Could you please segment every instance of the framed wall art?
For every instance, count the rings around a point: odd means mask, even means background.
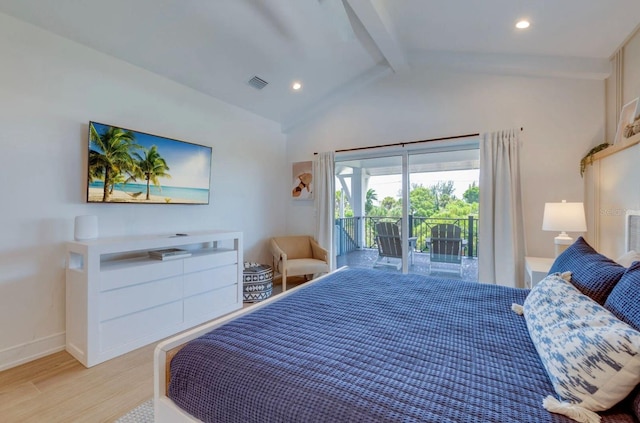
[[[613,145],[619,144],[623,140],[624,136],[625,127],[630,124],[634,122],[635,117],[638,113],[638,108],[639,98],[635,98],[635,99],[624,105],[621,111],[619,120]]]
[[[292,166],[292,189],[291,193],[292,199],[299,200],[309,200],[313,199],[313,180],[312,161],[306,161],[304,162],[295,162]]]
[[[212,147],[195,144],[96,122],[90,122],[88,137],[87,203],[134,204],[209,204],[212,155]]]

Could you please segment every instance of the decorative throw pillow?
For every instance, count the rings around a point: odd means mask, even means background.
[[[528,331],[557,394],[563,402],[549,396],[542,402],[546,409],[586,422],[599,421],[599,416],[594,412],[607,410],[625,398],[640,381],[640,333],[618,319],[607,310],[580,292],[558,274],[551,274],[536,285],[526,298],[523,309]]]
[[[619,282],[615,286],[604,305],[606,309],[613,313],[616,317],[640,331],[640,262],[634,262],[626,271]]]
[[[615,259],[615,262],[626,268],[630,267],[633,263],[633,262],[640,261],[640,253],[637,252],[633,250],[630,251]]]
[[[604,304],[609,294],[627,269],[612,260],[596,252],[581,236],[578,239],[556,258],[550,270],[549,274],[560,272],[572,271],[571,283],[575,286],[584,294],[588,296],[600,304]]]

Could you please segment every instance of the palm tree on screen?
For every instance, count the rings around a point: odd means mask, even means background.
[[[113,194],[113,191],[115,187],[115,185],[120,184],[126,184],[132,178],[125,178],[125,175],[121,174],[118,174],[112,177],[110,191],[109,189],[110,194]]]
[[[147,186],[146,191],[146,200],[150,200],[150,182],[161,189],[161,186],[159,180],[160,177],[167,178],[171,178],[171,175],[167,171],[170,169],[165,160],[159,153],[155,144],[148,149],[143,149],[142,154],[136,152],[133,154],[136,160],[137,176],[143,177],[146,181]]]
[[[130,131],[110,126],[103,134],[99,134],[92,123],[90,126],[89,178],[89,183],[94,179],[100,179],[104,182],[102,202],[106,202],[110,200],[111,191],[117,176],[132,172],[134,170],[135,164],[130,152],[141,147],[135,143],[135,135]]]

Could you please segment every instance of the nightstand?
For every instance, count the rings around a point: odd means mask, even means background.
[[[546,277],[549,271],[555,260],[554,258],[525,257],[525,287],[530,288],[534,286],[540,281]]]

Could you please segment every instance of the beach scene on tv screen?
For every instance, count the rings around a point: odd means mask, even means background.
[[[211,148],[208,147],[103,124],[91,122],[89,128],[88,187],[88,202],[113,203],[203,204],[209,204],[209,185],[211,169]]]

